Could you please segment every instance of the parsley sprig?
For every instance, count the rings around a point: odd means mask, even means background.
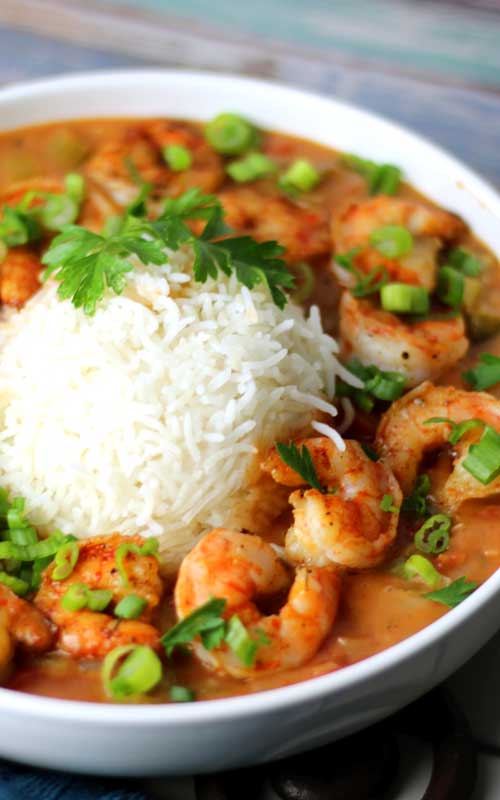
[[[451,607],[455,607],[468,597],[478,586],[477,582],[469,581],[463,576],[443,588],[426,594],[425,597],[434,601]]]
[[[82,308],[87,315],[93,315],[107,288],[120,295],[127,283],[127,274],[134,268],[130,256],[135,256],[144,264],[162,265],[168,261],[167,249],[175,251],[184,246],[190,246],[194,253],[193,271],[195,280],[204,283],[209,277],[216,278],[219,272],[229,275],[233,273],[242,284],[251,289],[260,284],[267,285],[275,304],[281,309],[286,305],[287,297],[283,290],[294,288],[294,278],[281,257],[285,249],[272,241],[259,243],[248,236],[233,236],[226,238],[230,229],[225,225],[223,207],[214,195],[203,195],[199,189],[193,187],[178,198],[167,200],[162,213],[154,220],[146,219],[144,190],[138,203],[131,207],[110,236],[96,234],[80,226],[68,226],[55,238],[41,260],[47,267],[44,274],[46,280],[51,274],[60,283],[58,292],[61,299],[70,299],[77,308]],[[195,234],[188,223],[196,220],[204,222],[201,233]]]
[[[300,451],[294,443],[291,442],[287,445],[283,443],[276,443],[276,449],[283,462],[292,469],[308,484],[313,488],[324,494],[328,491],[321,485],[309,449],[303,444]]]

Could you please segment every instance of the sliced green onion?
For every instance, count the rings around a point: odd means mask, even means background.
[[[431,490],[431,484],[429,476],[427,474],[423,474],[418,477],[411,494],[406,498],[404,498],[402,505],[402,512],[416,514],[422,517],[428,513],[427,498]]]
[[[406,383],[406,376],[401,373],[394,371],[386,371],[378,370],[373,376],[366,380],[365,385],[366,390],[376,398],[386,402],[392,402],[400,397],[403,393]]]
[[[15,528],[10,528],[8,532],[8,538],[13,544],[23,546],[35,544],[39,541],[35,529],[30,526],[25,527]]]
[[[111,601],[113,596],[111,590],[105,589],[96,589],[94,590],[89,590],[87,594],[87,608],[92,611],[100,612],[105,610]]]
[[[456,309],[460,308],[463,302],[465,286],[465,281],[463,275],[453,267],[445,266],[439,269],[438,276],[437,295],[442,302]]]
[[[170,145],[163,148],[163,155],[164,159],[172,171],[177,172],[186,171],[192,166],[193,160],[192,153],[187,147],[180,145]]]
[[[114,615],[120,618],[127,619],[134,619],[140,616],[147,606],[147,600],[135,594],[129,594],[122,599],[116,606],[114,611]]]
[[[205,126],[205,136],[209,144],[219,153],[226,155],[239,155],[256,146],[259,136],[258,131],[252,123],[237,114],[231,113],[221,113]]]
[[[54,561],[55,565],[52,574],[52,578],[57,581],[64,580],[71,575],[75,567],[79,557],[79,546],[77,542],[70,541],[63,545],[56,553]]]
[[[161,641],[165,648],[166,654],[170,657],[175,648],[189,643],[199,635],[203,635],[209,631],[219,628],[224,621],[221,616],[226,606],[226,600],[221,598],[211,598],[209,601],[196,609],[190,614],[180,621],[162,636]]]
[[[195,700],[195,693],[191,690],[185,687],[181,686],[174,685],[170,687],[169,694],[170,699],[174,702],[191,702]]]
[[[462,461],[462,465],[470,474],[484,485],[488,484],[496,478],[500,473],[500,436],[491,426],[486,425],[479,442],[470,446],[466,458]]]
[[[105,658],[101,673],[105,690],[109,697],[118,699],[146,693],[153,689],[160,681],[162,677],[162,665],[158,656],[150,647],[138,645],[127,645],[113,649]]]
[[[40,214],[40,218],[43,226],[50,231],[60,231],[63,226],[76,222],[79,212],[79,205],[71,196],[64,194],[51,194],[47,196],[45,204],[41,207]]]
[[[449,418],[445,417],[434,417],[424,421],[424,425],[437,424],[447,424],[451,426],[451,432],[448,438],[448,442],[454,445],[470,430],[485,426],[484,421],[479,419],[471,419],[463,421],[458,424]]]
[[[398,191],[401,179],[401,170],[397,167],[391,164],[378,164],[370,160],[362,158],[352,154],[344,154],[342,160],[345,165],[362,175],[368,183],[370,194],[374,195],[379,193],[389,195],[394,195]]]
[[[299,192],[308,192],[315,188],[320,181],[321,177],[319,173],[313,165],[308,161],[304,159],[297,159],[281,177],[279,181],[279,185],[284,191]]]
[[[258,647],[258,643],[251,637],[240,619],[237,615],[233,615],[228,622],[225,640],[228,645],[243,664],[248,667],[252,667],[254,665]]]
[[[226,166],[226,171],[233,180],[240,183],[245,183],[261,179],[276,172],[276,164],[268,157],[262,153],[254,152],[248,154],[243,158],[232,162]]]
[[[26,581],[20,578],[11,575],[3,571],[0,571],[0,583],[6,586],[10,589],[16,594],[20,596],[24,596],[30,588],[30,584]]]
[[[483,266],[479,258],[473,255],[468,251],[463,248],[455,248],[449,252],[446,261],[449,265],[462,273],[468,277],[476,277],[481,273]]]
[[[337,388],[337,395],[351,397],[359,408],[369,412],[373,409],[374,403],[370,396],[385,402],[392,402],[402,396],[406,383],[406,377],[401,373],[394,371],[383,371],[374,365],[364,365],[357,359],[353,359],[345,364],[346,368],[364,382],[364,389],[355,388],[342,381],[338,381]]]
[[[30,544],[25,546],[18,546],[11,542],[0,542],[0,559],[8,559],[13,558],[20,561],[32,561],[54,555],[61,546],[66,540],[63,534],[57,533],[44,540],[41,540],[34,544]]]
[[[82,610],[87,606],[89,587],[83,583],[73,583],[66,591],[61,601],[61,604],[64,610],[72,612]]]
[[[159,540],[153,537],[147,538],[142,546],[132,543],[123,543],[117,548],[115,557],[118,570],[124,585],[129,585],[129,579],[125,564],[125,560],[128,554],[133,554],[141,556],[156,556],[159,548]]]
[[[435,568],[428,559],[418,554],[414,554],[407,559],[403,565],[402,570],[404,577],[410,580],[417,578],[421,580],[430,587],[436,587],[442,582],[442,576]]]
[[[21,245],[38,240],[41,236],[41,228],[34,216],[28,211],[24,211],[19,208],[13,208],[5,206],[2,211],[2,218],[0,221],[0,238],[8,248]]]
[[[402,283],[389,283],[382,287],[380,294],[382,307],[386,310],[396,313],[407,314],[427,314],[430,308],[429,292],[423,287],[415,286]]]
[[[87,608],[92,611],[101,612],[108,606],[112,599],[112,592],[107,589],[99,589],[91,590],[85,583],[74,583],[66,591],[61,601],[62,607],[68,611],[78,611]]]
[[[415,534],[414,541],[417,548],[423,552],[429,553],[434,555],[439,554],[448,549],[449,543],[452,520],[447,514],[437,514],[430,517],[419,529]]]
[[[52,563],[52,558],[50,555],[49,557],[38,559],[33,562],[31,569],[31,584],[30,589],[35,590],[39,588],[41,581],[42,574],[47,567]]]
[[[66,193],[73,201],[79,205],[82,203],[85,193],[85,182],[83,176],[77,173],[69,173],[65,178],[65,185]]]
[[[370,236],[370,243],[381,254],[389,258],[399,258],[407,254],[412,250],[413,244],[413,238],[411,232],[405,227],[394,225],[387,225],[373,231]]]
[[[482,353],[479,357],[479,362],[477,366],[463,373],[463,378],[477,391],[482,391],[500,382],[500,358],[494,355],[487,353]]]
[[[314,269],[306,262],[299,262],[293,265],[293,271],[298,274],[298,287],[293,291],[291,296],[294,302],[298,304],[304,303],[312,294],[314,290],[316,281]]]
[[[380,509],[385,512],[391,512],[393,513],[398,512],[398,508],[394,505],[394,501],[392,495],[388,494],[384,494],[382,499],[380,503]]]

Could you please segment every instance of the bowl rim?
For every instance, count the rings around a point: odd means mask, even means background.
[[[463,603],[414,634],[382,651],[350,666],[290,685],[243,695],[184,704],[122,705],[70,700],[35,695],[0,687],[0,705],[4,713],[16,713],[69,723],[98,723],[103,726],[113,726],[124,721],[137,727],[160,727],[166,724],[185,725],[260,716],[350,690],[370,679],[374,680],[384,672],[398,665],[404,668],[405,664],[450,635],[456,634],[461,625],[474,616],[500,592],[500,568]],[[358,116],[359,120],[369,126],[375,122],[391,129],[394,134],[404,137],[439,160],[447,174],[456,173],[454,180],[467,181],[467,191],[500,220],[500,196],[489,182],[444,149],[408,128],[380,115],[327,95],[297,88],[276,81],[245,77],[223,72],[208,72],[180,69],[154,69],[146,68],[98,70],[40,79],[9,85],[0,89],[0,101],[24,101],[31,97],[95,86],[97,82],[112,85],[135,84],[145,79],[195,82],[201,86],[224,82],[242,90],[247,86],[288,95],[290,101],[299,102],[312,99]]]

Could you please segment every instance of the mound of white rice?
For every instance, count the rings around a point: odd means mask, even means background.
[[[191,281],[189,253],[177,253],[167,266],[135,269],[123,296],[108,295],[92,318],[57,298],[55,284],[48,285],[19,312],[6,313],[0,323],[0,484],[16,496],[25,496],[29,519],[44,531],[57,529],[83,537],[114,532],[160,536],[162,550],[174,564],[206,528],[250,517],[259,492],[248,490],[258,471],[252,468],[256,453],[306,427],[319,412],[336,413],[326,398],[333,395],[336,375],[347,377],[335,358],[337,343],[323,332],[317,310],[313,309],[308,319],[292,303],[280,312],[264,287],[250,292],[232,277],[200,284]]]

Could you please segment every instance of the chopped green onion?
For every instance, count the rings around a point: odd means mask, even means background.
[[[427,497],[431,490],[431,484],[429,476],[427,474],[423,474],[418,477],[411,494],[406,498],[404,498],[402,505],[402,512],[416,514],[422,517],[428,513],[427,502]]]
[[[442,576],[435,568],[428,559],[418,554],[414,554],[407,559],[403,565],[402,570],[404,577],[410,580],[417,578],[421,579],[424,583],[433,588],[439,585],[442,580]]]
[[[381,254],[388,258],[399,258],[407,254],[412,250],[413,244],[413,238],[411,232],[405,227],[394,225],[387,225],[373,231],[370,236],[370,243]]]
[[[172,171],[177,172],[186,171],[192,166],[193,160],[192,153],[188,148],[181,145],[170,145],[163,148],[163,156],[166,162]]]
[[[427,314],[430,308],[429,293],[424,287],[415,286],[402,283],[389,283],[382,287],[380,294],[382,307],[386,310],[391,312],[405,314]]]
[[[102,669],[102,677],[105,690],[109,697],[118,699],[146,693],[154,688],[160,681],[162,677],[162,665],[158,656],[150,647],[138,645],[124,645],[113,650],[105,657]],[[121,660],[121,665],[116,669]]]
[[[113,596],[111,590],[105,589],[99,589],[91,590],[89,589],[87,593],[87,608],[92,611],[100,612],[105,610],[111,601]]]
[[[64,610],[72,612],[84,609],[87,605],[89,587],[83,583],[73,583],[66,591],[61,601],[61,604]]]
[[[343,163],[360,174],[367,180],[369,188],[370,194],[379,194],[394,195],[398,191],[401,179],[401,170],[397,167],[391,164],[378,164],[370,160],[361,158],[355,155],[349,154],[344,154],[343,159]]]
[[[8,538],[13,544],[23,546],[34,544],[39,541],[35,529],[30,526],[17,528],[10,528],[8,532]]]
[[[114,611],[114,615],[120,618],[127,619],[134,619],[140,616],[147,606],[147,600],[135,594],[129,594],[122,599],[116,606]]]
[[[496,478],[500,473],[500,434],[489,425],[485,425],[483,433],[479,442],[470,446],[466,458],[462,461],[462,465],[470,474],[484,485],[488,484]]]
[[[42,574],[52,561],[52,557],[50,555],[49,557],[38,559],[33,562],[31,570],[31,589],[35,590],[39,588],[41,581]]]
[[[116,565],[124,585],[129,585],[129,579],[125,564],[125,560],[128,554],[133,554],[141,556],[156,556],[159,548],[159,540],[153,537],[147,538],[142,546],[132,543],[124,543],[119,546],[116,551]]]
[[[41,540],[36,543],[23,546],[16,545],[11,542],[0,542],[0,559],[8,559],[13,558],[20,561],[29,561],[54,555],[66,540],[63,534],[57,533],[44,540]]]
[[[435,555],[443,552],[448,549],[449,543],[452,520],[447,514],[437,514],[430,517],[419,529],[415,534],[414,541],[417,548],[421,551]]]
[[[221,616],[226,606],[226,600],[221,598],[212,598],[203,605],[194,610],[192,613],[180,621],[162,636],[161,641],[165,648],[166,654],[170,657],[175,648],[190,643],[198,636],[220,627],[223,620]]]
[[[76,203],[80,205],[84,199],[85,191],[85,182],[83,176],[77,173],[69,173],[65,178],[65,186],[67,195]]]
[[[78,611],[87,608],[92,611],[98,612],[102,611],[108,606],[112,599],[112,591],[105,589],[99,589],[91,590],[85,583],[74,583],[66,591],[61,601],[62,607],[68,611]]]
[[[304,159],[297,159],[281,177],[279,181],[279,185],[284,191],[293,193],[296,192],[308,192],[315,188],[320,181],[321,177],[319,173],[313,165],[308,161]]]
[[[464,277],[460,272],[453,268],[448,266],[444,266],[439,270],[438,275],[437,295],[442,302],[456,309],[460,308],[463,302],[465,283]]]
[[[337,395],[352,397],[357,406],[368,412],[372,410],[374,404],[370,396],[385,402],[392,402],[402,396],[406,383],[406,377],[401,373],[394,371],[383,371],[374,365],[364,365],[357,359],[353,359],[345,364],[346,368],[364,382],[364,389],[359,389],[351,386],[343,381],[338,381],[337,388]]]
[[[452,430],[448,438],[448,442],[454,445],[470,430],[485,426],[484,421],[479,419],[471,419],[463,421],[458,424],[449,418],[445,417],[434,417],[424,421],[424,425],[437,424],[441,423],[450,425]]]
[[[392,495],[388,494],[384,494],[382,499],[380,503],[380,509],[385,512],[390,512],[394,513],[398,512],[398,508],[394,504]]]
[[[232,162],[226,166],[226,171],[233,180],[240,183],[244,183],[254,181],[265,177],[274,173],[277,168],[275,163],[268,157],[262,153],[256,152],[247,154],[244,158]]]
[[[248,667],[252,667],[255,662],[256,654],[258,647],[258,642],[251,638],[247,630],[237,615],[233,615],[228,622],[225,640],[228,645],[243,664]]]
[[[293,271],[298,273],[298,285],[291,295],[292,300],[297,304],[303,304],[312,294],[315,287],[315,273],[312,267],[306,262],[299,262],[293,265]]]
[[[195,700],[195,693],[191,690],[185,687],[181,686],[174,685],[170,687],[169,694],[170,699],[174,702],[191,702]]]
[[[449,252],[446,261],[447,264],[459,271],[468,277],[476,277],[481,273],[483,266],[479,259],[463,248],[456,248]]]
[[[45,228],[51,231],[59,231],[64,226],[75,222],[79,213],[79,206],[72,198],[64,194],[50,194],[40,212],[40,218],[42,223]]]
[[[29,211],[20,209],[20,206],[13,208],[5,206],[2,212],[2,218],[0,221],[0,238],[7,247],[12,247],[22,245],[39,239],[41,235],[41,231],[40,226],[37,221]]]
[[[482,391],[500,382],[500,358],[494,355],[487,353],[482,353],[479,357],[479,363],[476,367],[464,372],[462,377],[477,391]]]
[[[64,580],[71,575],[78,560],[79,556],[79,546],[77,542],[72,541],[65,544],[56,552],[54,562],[55,566],[52,572],[52,578],[57,581]]]
[[[455,607],[468,597],[478,586],[477,582],[469,581],[462,576],[447,586],[439,590],[425,594],[424,597],[451,607]]]
[[[254,125],[239,115],[232,113],[222,113],[217,116],[205,126],[205,136],[209,144],[219,153],[226,155],[240,155],[247,151],[256,145],[259,137],[258,132]]]
[[[30,588],[30,586],[28,582],[20,578],[11,575],[3,571],[0,571],[0,583],[6,586],[10,589],[16,594],[20,596],[24,596]]]

